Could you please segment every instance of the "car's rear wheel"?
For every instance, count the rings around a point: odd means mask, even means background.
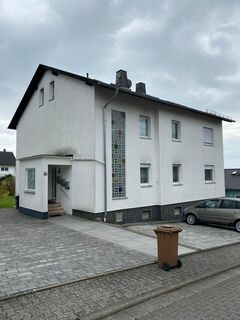
[[[235,222],[235,230],[238,232],[240,232],[240,220],[239,220]]]
[[[197,219],[195,215],[190,213],[191,214],[188,214],[186,218],[186,222],[190,225],[193,225],[197,223]]]

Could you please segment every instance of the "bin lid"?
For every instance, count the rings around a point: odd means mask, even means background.
[[[182,229],[179,227],[171,226],[161,225],[163,226],[158,226],[155,230],[154,228],[154,232],[157,234],[158,233],[175,233],[182,232]]]

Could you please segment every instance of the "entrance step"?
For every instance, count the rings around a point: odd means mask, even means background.
[[[53,216],[57,216],[62,215],[65,213],[64,209],[61,205],[60,203],[49,203],[48,206],[48,213],[49,217]]]

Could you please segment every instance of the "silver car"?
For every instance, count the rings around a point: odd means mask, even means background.
[[[184,216],[185,220],[188,224],[193,225],[199,222],[203,222],[215,224],[220,224],[224,225],[233,226],[237,232],[240,232],[240,199],[232,198],[221,198],[217,199],[210,199],[200,203],[194,206],[189,207],[184,210]]]

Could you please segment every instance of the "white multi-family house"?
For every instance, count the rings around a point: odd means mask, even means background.
[[[13,175],[14,177],[15,173],[16,159],[13,153],[13,152],[6,151],[6,149],[3,149],[3,151],[0,151],[0,177],[2,177],[8,175]]]
[[[8,127],[17,130],[17,175],[16,188],[19,199],[19,208],[21,212],[45,219],[58,209],[49,208],[49,203],[56,207],[61,205],[63,212],[91,219],[99,219],[115,223],[121,223],[141,221],[181,219],[183,210],[186,206],[206,198],[219,197],[224,195],[223,143],[222,128],[222,121],[234,121],[227,117],[198,110],[157,98],[146,94],[144,82],[136,84],[136,91],[129,89],[130,85],[126,71],[120,70],[116,73],[116,84],[107,84],[100,81],[81,76],[47,66],[39,65]]]

